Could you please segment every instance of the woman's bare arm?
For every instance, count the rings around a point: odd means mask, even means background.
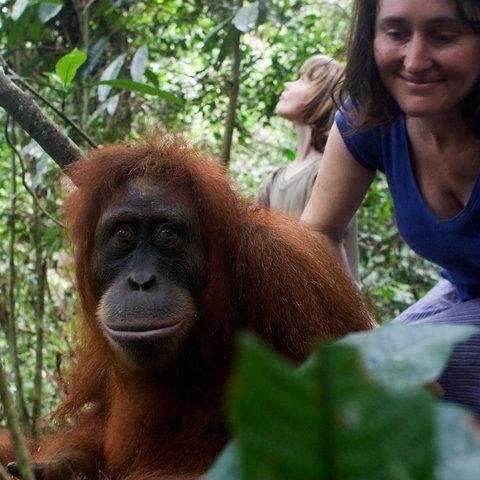
[[[334,124],[329,134],[324,153],[310,199],[300,219],[315,232],[325,237],[341,264],[349,271],[345,253],[342,243],[346,229],[364,197],[375,175],[374,171],[369,170],[358,163],[352,156],[345,145],[337,126]]]

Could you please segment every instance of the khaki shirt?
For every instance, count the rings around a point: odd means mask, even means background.
[[[301,170],[286,180],[284,177],[287,165],[282,166],[273,171],[267,179],[262,185],[257,195],[257,203],[273,210],[285,212],[299,219],[311,195],[311,194],[318,170],[320,159],[312,161]],[[347,228],[343,242],[346,252],[348,263],[354,277],[358,282],[358,254],[356,217],[354,217]]]

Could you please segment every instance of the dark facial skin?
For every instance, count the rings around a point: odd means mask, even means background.
[[[95,248],[93,268],[96,290],[101,298],[98,309],[98,316],[107,339],[123,360],[144,367],[167,368],[178,358],[194,326],[196,311],[194,300],[195,292],[202,283],[204,268],[204,256],[200,234],[200,227],[192,203],[186,195],[176,187],[148,178],[135,178],[117,191],[101,216],[95,232]]]

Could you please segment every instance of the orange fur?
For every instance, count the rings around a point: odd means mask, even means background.
[[[297,363],[306,358],[314,342],[343,335],[349,332],[370,328],[374,325],[370,312],[354,286],[319,241],[297,222],[285,216],[260,209],[239,197],[232,188],[223,168],[213,159],[193,148],[178,135],[164,135],[157,138],[151,137],[136,143],[121,143],[96,150],[71,168],[69,174],[78,187],[67,200],[67,221],[75,251],[77,283],[82,308],[82,323],[67,397],[58,410],[58,416],[69,419],[71,426],[56,436],[42,440],[40,450],[33,455],[36,462],[54,458],[68,459],[86,479],[101,478],[98,472],[116,480],[160,479],[171,480],[192,479],[206,470],[227,439],[222,402],[225,384],[233,355],[233,338],[240,329],[252,329],[278,351]],[[132,376],[122,371],[98,324],[96,313],[99,300],[94,293],[91,263],[95,228],[103,207],[116,189],[127,179],[146,175],[187,191],[194,201],[198,217],[201,221],[208,268],[207,279],[202,295],[195,299],[198,312],[194,334],[189,343],[189,354],[170,383],[141,373]]]

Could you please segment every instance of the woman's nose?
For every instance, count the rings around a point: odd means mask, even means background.
[[[433,64],[432,52],[429,43],[419,34],[414,34],[410,40],[404,45],[405,51],[404,64],[405,72],[413,74],[420,73],[430,68]]]

